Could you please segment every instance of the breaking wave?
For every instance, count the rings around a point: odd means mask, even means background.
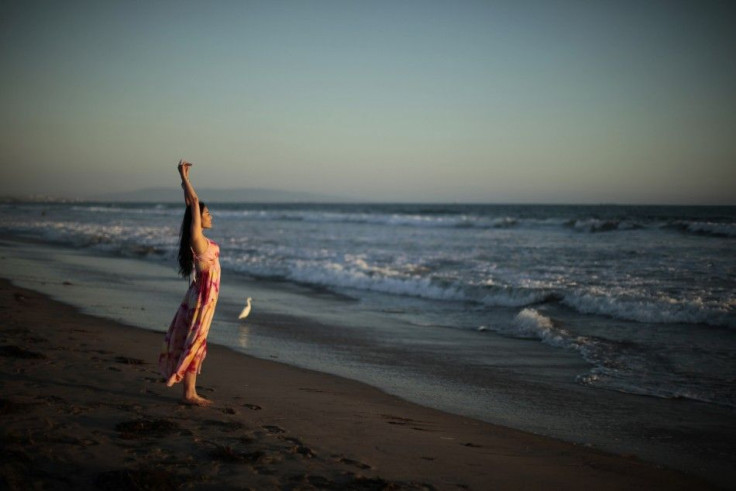
[[[603,315],[615,318],[645,323],[673,323],[704,324],[723,327],[736,328],[736,298],[732,297],[718,301],[704,301],[700,299],[676,299],[662,296],[658,297],[629,297],[589,291],[583,292],[578,292],[565,293],[562,303],[584,314]]]

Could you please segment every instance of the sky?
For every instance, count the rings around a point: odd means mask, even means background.
[[[368,1],[46,1],[3,1],[0,26],[0,196],[39,194],[81,198],[106,193],[179,184],[175,166],[181,157],[194,163],[191,175],[195,187],[220,188],[256,187],[320,193],[374,201],[537,203],[736,204],[736,20],[729,2],[717,1]]]

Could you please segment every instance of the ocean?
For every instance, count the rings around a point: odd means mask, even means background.
[[[207,235],[221,246],[224,301],[216,314],[212,334],[216,341],[247,353],[362,380],[418,402],[489,421],[573,440],[587,440],[591,431],[582,423],[562,422],[561,412],[576,404],[606,440],[626,432],[616,425],[617,406],[649,408],[647,401],[690,401],[723,414],[736,414],[736,207],[405,204],[208,204],[215,224]],[[160,203],[1,203],[0,226],[3,235],[31,239],[92,254],[135,261],[175,278],[178,231],[184,205]],[[247,296],[253,296],[253,312],[244,324],[235,319]],[[159,323],[152,328],[164,330],[163,320],[137,317],[134,322]],[[183,295],[186,282],[170,287]],[[175,302],[160,318],[173,316]]]

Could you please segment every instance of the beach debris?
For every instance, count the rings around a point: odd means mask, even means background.
[[[72,282],[68,281],[64,281],[62,284],[62,285],[67,286],[72,286],[73,284]]]
[[[238,317],[239,320],[245,319],[250,314],[251,310],[251,305],[252,299],[253,298],[249,297],[246,300],[246,305],[241,312]]]
[[[488,326],[482,325],[477,328],[477,331],[482,332],[484,332],[488,330],[490,328],[486,327]]]

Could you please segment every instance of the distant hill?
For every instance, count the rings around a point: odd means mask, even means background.
[[[312,203],[339,202],[354,201],[344,197],[305,192],[297,192],[257,188],[228,189],[198,188],[197,193],[201,200],[207,202],[256,202],[260,203],[275,202],[287,203],[291,202]],[[183,195],[181,189],[167,187],[165,188],[149,188],[133,191],[125,192],[109,193],[92,196],[88,199],[98,201],[129,202],[175,202],[182,201]]]

